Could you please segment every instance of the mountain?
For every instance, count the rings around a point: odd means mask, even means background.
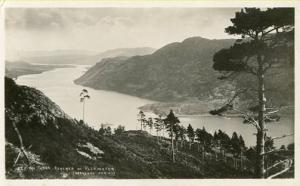
[[[30,74],[37,74],[41,73],[45,71],[52,70],[56,68],[62,68],[73,67],[70,65],[42,65],[32,64],[22,61],[15,61],[13,62],[9,61],[5,61],[5,76],[12,78],[17,78],[18,76]]]
[[[44,51],[20,51],[15,53],[19,54],[21,59],[32,63],[51,64],[75,64],[92,65],[104,58],[114,57],[121,56],[126,56],[128,57],[138,55],[144,55],[154,53],[155,49],[148,47],[141,47],[137,48],[120,48],[108,50],[100,53],[94,51],[74,50],[66,50]]]
[[[25,86],[19,86],[11,78],[5,78],[5,149],[6,177],[9,179],[28,178],[26,179],[55,178],[212,178],[223,177],[232,178],[241,176],[239,171],[225,164],[221,161],[215,161],[210,158],[203,164],[198,153],[181,151],[176,152],[176,163],[171,162],[170,142],[166,139],[162,140],[160,144],[157,143],[157,138],[143,131],[127,131],[120,134],[113,134],[105,135],[91,128],[86,124],[71,118],[67,115],[53,102],[38,90]],[[109,174],[103,174],[99,169],[110,170]],[[19,136],[21,137],[24,148],[21,148]],[[249,177],[249,173],[244,173],[243,177]],[[20,153],[23,149],[26,155]],[[26,156],[28,157],[28,163],[26,160]],[[206,156],[213,155],[208,153]]]
[[[184,100],[195,97],[209,97],[210,93],[217,83],[211,80],[216,80],[218,73],[212,69],[212,57],[214,53],[223,48],[228,47],[234,43],[233,39],[211,40],[199,37],[193,37],[187,39],[182,42],[177,42],[169,44],[159,49],[152,54],[141,56],[134,56],[127,59],[112,58],[101,61],[91,68],[82,76],[75,81],[76,83],[93,88],[111,90],[160,101],[177,101]]]
[[[232,39],[211,40],[199,37],[192,37],[180,42],[171,43],[159,49],[152,54],[141,56],[135,56],[127,58],[111,58],[103,60],[92,67],[83,75],[74,81],[75,83],[98,89],[110,90],[163,102],[172,102],[172,108],[181,114],[199,114],[208,113],[209,110],[223,105],[226,100],[232,97],[236,88],[251,87],[256,90],[257,80],[255,76],[247,74],[240,74],[234,81],[229,81],[219,80],[220,74],[212,68],[213,64],[213,56],[218,50],[229,47],[236,41]],[[294,67],[284,63],[275,65],[265,76],[268,102],[269,106],[294,106]],[[248,91],[239,97],[237,105],[243,107],[247,107],[256,103],[256,92]],[[170,104],[158,103],[154,103],[153,105],[142,107],[140,109],[153,111],[158,110],[166,112],[170,109]]]
[[[142,55],[152,54],[155,50],[154,48],[146,47],[141,47],[137,48],[121,48],[113,49],[105,51],[98,55],[99,57],[99,59],[108,58],[110,58],[120,56],[128,57]]]

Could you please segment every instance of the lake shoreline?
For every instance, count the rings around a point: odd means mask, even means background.
[[[148,105],[153,105],[153,101],[116,92],[110,91],[92,89],[74,83],[74,80],[84,72],[85,68],[84,66],[76,66],[73,68],[59,68],[39,74],[28,75],[20,77],[16,82],[19,84],[34,87],[41,91],[58,105],[71,117],[80,120],[82,117],[82,104],[79,99],[79,95],[82,89],[87,89],[92,99],[87,100],[85,110],[86,108],[85,122],[90,124],[89,125],[97,130],[102,124],[109,123],[114,124],[114,128],[120,125],[125,126],[126,130],[134,130],[139,128],[138,117],[137,115],[143,106]],[[182,109],[176,110],[175,106],[179,105],[172,103],[164,105],[167,115],[171,108],[182,123],[180,124],[187,127],[188,123],[192,125],[194,129],[205,127],[207,131],[213,133],[214,131],[221,130],[225,132],[230,136],[235,131],[245,139],[247,146],[251,146],[255,144],[255,136],[252,136],[256,129],[251,125],[247,124],[243,124],[243,118],[239,117],[239,114],[229,113],[227,117],[215,116],[208,114],[208,109],[216,109],[214,108],[209,108],[203,103],[200,108],[198,103],[193,106],[195,107],[184,106],[192,111],[195,108],[204,109],[196,114],[184,114]],[[282,117],[282,121],[269,126],[269,135],[274,136],[279,136],[293,131],[294,125],[293,117]],[[157,114],[154,109],[147,109],[147,112],[145,109],[146,118],[150,117],[155,118]],[[278,143],[278,145],[287,144],[293,141],[291,137],[290,139]]]
[[[5,62],[5,76],[15,79],[17,79],[23,76],[37,74],[41,74],[41,73],[57,69],[58,68],[75,68],[75,66],[74,65],[70,65],[52,64],[42,64],[26,62]]]

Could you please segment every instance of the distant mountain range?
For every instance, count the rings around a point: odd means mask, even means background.
[[[10,56],[16,55],[20,59],[31,63],[50,64],[77,64],[92,65],[104,58],[120,56],[124,56],[128,57],[138,55],[144,55],[154,53],[155,49],[148,47],[141,47],[137,48],[121,48],[113,49],[102,52],[91,51],[77,50],[66,50],[44,51],[18,51],[10,52]]]
[[[171,43],[159,49],[152,54],[141,56],[135,56],[127,58],[121,58],[119,57],[106,59],[101,61],[92,67],[83,75],[79,78],[75,80],[75,83],[98,89],[110,90],[154,100],[166,102],[191,102],[195,103],[199,100],[214,104],[224,103],[224,100],[229,98],[234,92],[228,90],[234,90],[237,85],[239,87],[244,86],[257,85],[252,81],[256,81],[255,77],[250,75],[245,74],[238,77],[238,81],[222,81],[217,78],[221,75],[212,68],[213,64],[213,56],[218,50],[229,47],[236,41],[232,39],[211,40],[200,37],[192,37],[180,42]],[[266,93],[272,97],[272,102],[281,105],[285,105],[289,103],[293,103],[294,91],[293,85],[294,81],[293,68],[280,64],[266,75],[266,85],[271,91]],[[256,92],[247,92],[239,101],[251,99],[253,105],[256,97]]]

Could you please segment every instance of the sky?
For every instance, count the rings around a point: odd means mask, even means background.
[[[79,50],[104,51],[108,49],[136,47],[148,47],[159,48],[169,43],[181,41],[188,37],[199,36],[211,39],[234,38],[224,32],[225,27],[231,25],[230,18],[233,18],[238,8],[7,8],[5,12],[5,36],[6,49],[11,50]]]

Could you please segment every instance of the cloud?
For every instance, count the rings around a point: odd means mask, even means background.
[[[6,11],[6,25],[8,29],[12,29],[35,30],[45,30],[53,28],[58,28],[60,29],[69,28],[77,24],[92,25],[96,23],[96,18],[81,11],[79,13],[76,9],[54,8],[56,9],[44,8],[7,8]]]
[[[158,48],[170,42],[181,41],[187,37],[196,36],[200,36],[210,38],[226,38],[231,37],[224,33],[224,28],[231,24],[230,20],[238,9],[224,8],[8,8],[5,13],[6,17],[6,45],[10,48],[54,50],[52,49],[85,49],[102,51],[108,49],[122,47],[131,47],[148,46]]]
[[[9,9],[7,10],[6,11],[6,25],[8,28],[25,29],[35,29],[39,30],[40,29],[59,28],[63,28],[64,26],[64,18],[58,11],[54,11],[50,9],[49,10],[33,9]]]
[[[83,24],[87,26],[104,23],[108,25],[121,24],[129,26],[136,25],[150,24],[164,24],[173,23],[177,21],[182,22],[191,22],[195,20],[201,24],[201,22],[206,24],[209,22],[214,22],[223,17],[227,17],[232,14],[235,9],[224,8],[222,9],[210,8],[206,9],[202,8],[86,8],[82,9],[78,8],[8,8],[6,11],[6,24],[8,28],[29,29],[46,29],[50,28],[54,25],[61,27],[59,28],[71,27],[77,24]]]

